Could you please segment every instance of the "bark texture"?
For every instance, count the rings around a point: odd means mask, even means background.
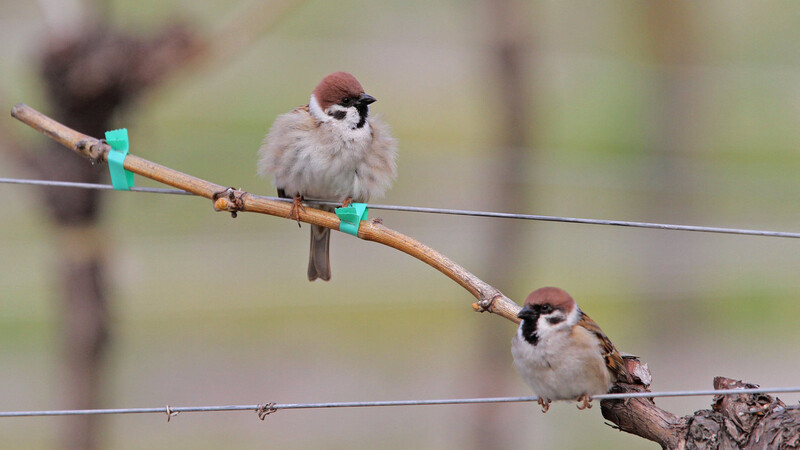
[[[652,399],[640,398],[621,400],[602,400],[601,407],[603,416],[612,422],[621,430],[658,443],[665,449],[706,449],[713,450],[740,449],[795,449],[800,447],[800,405],[786,405],[779,398],[764,394],[744,394],[738,395],[719,395],[714,397],[711,409],[700,410],[691,415],[679,417],[658,407]],[[649,369],[635,358],[625,358],[631,375],[627,383],[618,383],[612,392],[648,392],[650,381]],[[716,390],[758,388],[754,384],[723,377],[715,377],[713,385]]]

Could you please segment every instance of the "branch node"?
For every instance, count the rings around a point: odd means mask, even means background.
[[[480,313],[487,312],[492,312],[491,310],[493,306],[495,301],[498,297],[502,297],[502,295],[496,295],[490,298],[482,298],[477,302],[473,303],[473,310]]]
[[[89,138],[79,140],[75,145],[75,150],[86,155],[92,165],[106,161],[108,151],[110,147],[104,139],[99,139]]]
[[[226,211],[231,212],[232,219],[237,217],[237,212],[244,209],[244,202],[243,197],[245,193],[233,187],[228,188],[213,194],[212,198],[215,211]]]

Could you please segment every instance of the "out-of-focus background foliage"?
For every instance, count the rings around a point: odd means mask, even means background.
[[[214,182],[272,196],[273,186],[255,175],[256,150],[276,115],[304,103],[320,78],[333,70],[350,70],[379,101],[371,109],[391,124],[400,143],[399,176],[385,203],[793,231],[800,225],[800,13],[796,4],[705,2],[666,7],[661,2],[518,3],[514,19],[524,22],[521,48],[523,92],[508,94],[497,76],[491,2],[380,1],[306,2],[238,53],[176,74],[117,117],[113,124],[129,128],[133,153]],[[110,275],[111,340],[100,408],[413,399],[530,394],[512,367],[508,343],[516,328],[503,319],[472,313],[470,295],[441,274],[399,252],[336,233],[332,246],[333,281],[306,282],[307,227],[267,216],[214,214],[207,200],[163,195],[108,193],[103,211]],[[567,289],[623,351],[640,355],[654,373],[653,390],[706,389],[717,374],[769,386],[799,385],[800,251],[796,240],[533,222],[517,223],[505,246],[495,231],[506,225],[499,220],[375,211],[385,224],[436,248],[519,302],[534,288],[553,284]],[[649,442],[608,428],[597,407],[584,413],[563,402],[543,416],[535,404],[280,411],[261,422],[251,413],[182,414],[167,424],[163,415],[112,416],[101,419],[100,445],[107,448],[248,448],[263,444],[293,448],[474,448],[487,435],[504,447],[581,448],[652,448]],[[54,237],[30,187],[2,185],[0,284],[0,406],[4,411],[63,408],[56,285],[52,278]],[[47,26],[39,2],[0,2],[0,101],[4,112],[19,100],[45,112],[49,109],[33,66]],[[148,33],[176,16],[189,20],[199,32],[213,27],[235,7],[226,1],[117,1],[103,3],[110,22],[130,33]],[[59,447],[56,417],[0,420],[3,448]],[[507,99],[517,94],[524,105],[525,146],[506,177],[502,133]],[[45,140],[6,115],[3,134],[36,149]],[[658,400],[659,405],[681,416],[709,406],[709,397]],[[0,177],[22,177],[21,169],[0,153]],[[496,248],[512,248],[502,274],[492,271],[504,256]],[[137,177],[137,185],[157,185]],[[780,395],[792,403],[799,395]]]

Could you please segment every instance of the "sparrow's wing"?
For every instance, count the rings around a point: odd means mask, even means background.
[[[293,109],[291,112],[304,112],[308,114],[310,114],[310,111],[308,103],[307,105],[300,106]]]
[[[602,351],[602,355],[609,370],[613,373],[617,380],[626,380],[627,372],[624,360],[611,341],[594,321],[588,316],[581,311],[581,318],[577,324],[593,333],[599,340]]]
[[[287,184],[291,181],[292,171],[292,163],[297,160],[292,158],[298,142],[304,141],[310,131],[318,125],[309,112],[308,105],[295,108],[288,113],[280,115],[276,118],[270,130],[265,137],[259,151],[258,171],[261,176],[274,176],[274,184],[280,190],[286,190],[281,195],[280,191],[278,196],[291,198],[296,192],[289,192]]]

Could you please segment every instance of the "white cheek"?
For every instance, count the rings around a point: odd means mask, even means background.
[[[339,120],[331,115],[328,116],[339,122],[343,125],[343,128],[347,128],[351,129],[356,128],[356,126],[361,119],[360,115],[355,107],[344,107],[338,104],[334,104],[327,108],[327,114],[334,114],[338,112],[344,112],[345,116],[343,119]]]
[[[551,335],[554,331],[554,327],[549,323],[545,317],[539,316],[537,324],[537,333],[541,341],[542,340],[547,340]]]
[[[537,332],[541,340],[549,340],[561,333],[568,332],[573,325],[570,316],[565,317],[562,315],[563,320],[555,324],[550,323],[547,317],[540,316],[537,323]]]

